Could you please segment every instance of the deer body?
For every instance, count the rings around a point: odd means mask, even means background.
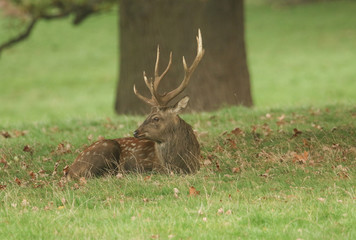
[[[160,75],[158,74],[159,56],[159,47],[157,50],[157,55],[154,78],[149,81],[144,72],[144,80],[152,96],[151,100],[139,94],[134,85],[134,93],[142,100],[152,106],[151,112],[146,119],[134,133],[134,137],[99,141],[94,143],[82,152],[75,160],[66,173],[68,177],[73,178],[101,175],[110,172],[115,173],[119,171],[127,171],[140,172],[153,171],[169,173],[171,172],[188,173],[193,173],[199,170],[200,147],[195,135],[191,126],[177,115],[188,105],[189,98],[185,97],[180,100],[173,106],[168,106],[168,103],[183,91],[189,82],[191,76],[204,54],[201,36],[200,29],[197,39],[198,48],[196,57],[191,66],[188,67],[183,56],[183,64],[185,72],[184,78],[179,87],[169,92],[162,95],[157,92],[158,85],[169,69],[172,61],[172,54],[171,52],[169,62],[164,72]]]

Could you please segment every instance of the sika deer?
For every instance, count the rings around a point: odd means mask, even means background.
[[[147,87],[152,95],[150,99],[143,96],[138,93],[134,85],[134,93],[142,100],[152,107],[151,112],[139,128],[134,133],[134,137],[98,141],[94,143],[82,152],[68,169],[66,173],[69,177],[76,178],[84,176],[100,175],[107,172],[127,171],[142,172],[146,171],[169,172],[193,173],[199,170],[200,147],[191,126],[177,115],[187,106],[189,99],[187,96],[171,107],[167,104],[184,90],[188,84],[191,76],[201,60],[204,54],[200,29],[197,38],[197,54],[191,66],[188,67],[184,58],[183,63],[185,73],[184,78],[179,87],[169,92],[162,95],[157,92],[159,83],[169,70],[172,62],[172,53],[170,53],[169,63],[163,73],[159,75],[158,71],[160,51],[158,46],[154,75],[154,79],[149,80],[144,72],[143,77]]]

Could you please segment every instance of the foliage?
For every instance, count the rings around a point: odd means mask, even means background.
[[[116,1],[112,0],[98,0],[88,1],[78,0],[74,1],[62,0],[38,0],[34,1],[24,0],[0,0],[1,13],[5,16],[12,17],[18,20],[22,20],[22,25],[28,25],[25,27],[20,28],[16,34],[0,44],[0,53],[5,49],[10,47],[17,43],[22,41],[29,37],[39,19],[49,20],[67,17],[73,15],[74,17],[73,24],[78,24],[80,23],[89,16],[95,13],[102,12],[111,8]]]
[[[0,238],[13,239],[38,239],[99,238],[104,239],[191,238],[196,239],[253,238],[276,239],[351,239],[355,237],[355,169],[356,148],[354,138],[356,131],[356,110],[354,106],[337,105],[321,108],[300,108],[265,110],[261,109],[227,108],[218,112],[182,116],[197,129],[202,148],[201,171],[195,175],[120,174],[96,179],[81,179],[77,182],[67,182],[61,178],[64,166],[71,163],[80,150],[102,136],[109,138],[128,135],[144,117],[116,117],[112,119],[83,119],[59,120],[54,123],[42,123],[1,126],[0,181],[0,221],[4,227],[0,228]]]

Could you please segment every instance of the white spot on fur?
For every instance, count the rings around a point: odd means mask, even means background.
[[[90,153],[90,151],[86,152],[86,155],[89,155]]]
[[[106,146],[107,146],[109,145],[105,142],[101,145]]]

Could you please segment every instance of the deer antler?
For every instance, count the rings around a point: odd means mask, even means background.
[[[202,39],[200,29],[198,31],[198,36],[196,37],[197,41],[197,53],[195,59],[190,67],[187,66],[184,56],[183,57],[183,64],[185,73],[184,78],[180,85],[175,89],[167,93],[160,95],[157,91],[158,86],[163,77],[165,76],[169,69],[171,65],[172,61],[172,51],[170,54],[169,62],[166,68],[160,76],[158,72],[159,58],[160,53],[158,45],[157,49],[157,55],[155,67],[154,80],[149,81],[144,71],[143,73],[143,77],[146,85],[150,91],[151,95],[152,95],[151,99],[146,98],[137,92],[135,85],[134,86],[134,94],[142,100],[152,106],[165,106],[174,98],[178,95],[185,89],[189,82],[190,78],[192,74],[195,70],[201,60],[203,56],[205,51],[202,45]]]

